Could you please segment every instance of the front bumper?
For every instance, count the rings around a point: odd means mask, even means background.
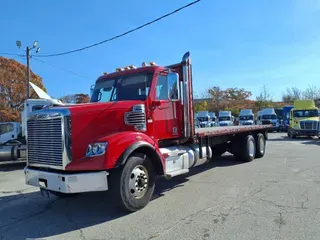
[[[78,193],[85,192],[104,191],[108,190],[108,184],[107,177],[109,174],[105,171],[84,173],[68,174],[49,172],[25,167],[24,171],[26,184],[33,186],[42,188],[48,190],[64,193]]]
[[[308,130],[296,129],[292,129],[292,133],[295,135],[299,135],[312,136],[318,136],[319,132],[318,130]]]

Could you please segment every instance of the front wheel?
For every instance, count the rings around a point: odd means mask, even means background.
[[[155,176],[153,167],[149,159],[142,154],[137,154],[129,157],[126,163],[123,168],[119,169],[112,173],[111,178],[111,187],[115,196],[118,200],[119,206],[125,210],[125,211],[134,212],[143,208],[148,204],[153,194],[155,186]]]

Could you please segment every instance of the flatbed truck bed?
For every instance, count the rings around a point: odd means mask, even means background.
[[[199,128],[195,129],[195,133],[200,137],[205,136],[210,136],[214,137],[215,136],[219,136],[232,135],[237,133],[241,133],[253,131],[266,131],[271,128],[272,128],[272,125],[253,125],[249,126],[231,126],[215,127]]]

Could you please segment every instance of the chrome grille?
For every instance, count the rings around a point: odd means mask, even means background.
[[[300,121],[300,128],[303,130],[318,130],[318,121]]]
[[[125,124],[129,126],[133,126],[137,129],[135,130],[140,130],[145,131],[146,129],[146,121],[145,106],[141,104],[133,106],[133,110],[130,112],[126,112],[124,118]]]
[[[27,123],[27,129],[28,157],[28,164],[37,164],[63,167],[63,143],[62,136],[63,138],[62,127],[62,117],[57,118],[45,119],[29,119]]]

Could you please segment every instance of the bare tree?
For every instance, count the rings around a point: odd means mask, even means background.
[[[273,101],[273,97],[268,88],[264,85],[261,89],[260,94],[256,97],[257,101],[267,102],[271,102]]]
[[[273,99],[273,95],[270,92],[268,88],[264,85],[261,89],[261,90],[260,94],[256,97],[256,101],[255,104],[257,109],[259,110],[263,108],[270,107],[272,106]]]
[[[320,98],[320,88],[317,87],[313,85],[309,85],[307,89],[303,92],[303,98],[306,99],[311,99],[315,100]]]

